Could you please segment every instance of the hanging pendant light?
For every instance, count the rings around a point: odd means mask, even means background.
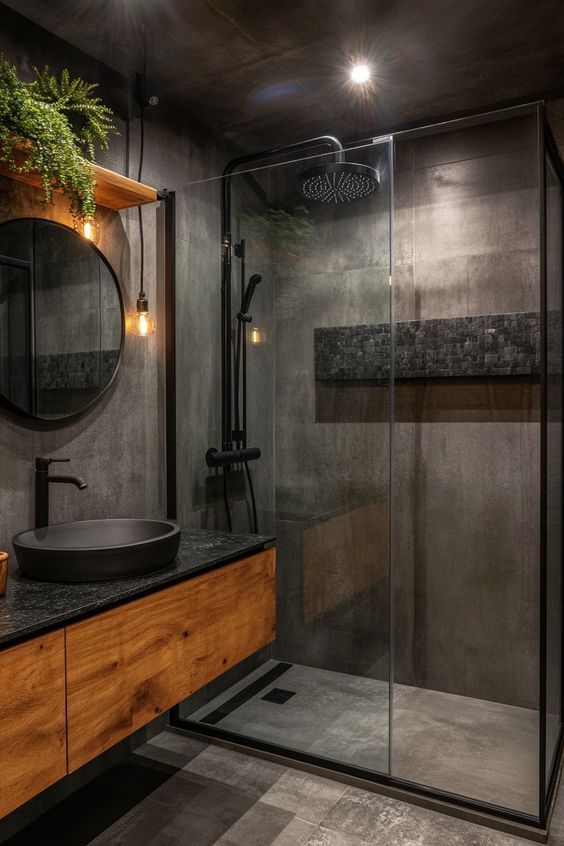
[[[155,333],[155,323],[149,312],[148,305],[148,300],[144,292],[140,290],[137,304],[136,313],[133,322],[131,331],[133,335],[144,337]]]
[[[140,284],[136,307],[136,312],[133,319],[131,329],[132,334],[141,337],[147,337],[156,331],[155,322],[149,312],[149,302],[144,290],[144,236],[142,206],[138,206],[139,237],[140,247]],[[157,97],[146,97],[145,86],[146,79],[144,70],[143,76],[137,80],[138,88],[138,100],[140,108],[140,145],[138,175],[138,182],[141,182],[144,156],[144,117],[146,105],[155,105],[159,102]]]

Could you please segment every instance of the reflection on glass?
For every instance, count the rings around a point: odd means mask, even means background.
[[[261,531],[275,533],[278,559],[277,641],[190,698],[179,711],[190,727],[199,723],[343,765],[387,772],[395,778],[538,821],[541,741],[540,680],[541,560],[541,518],[547,517],[547,776],[560,732],[562,601],[562,188],[547,165],[548,373],[547,468],[541,468],[541,315],[538,113],[522,110],[506,119],[435,127],[427,134],[402,134],[394,141],[394,320],[391,324],[388,297],[387,199],[391,178],[383,150],[346,151],[352,160],[381,170],[381,187],[362,203],[328,208],[305,203],[293,189],[304,164],[263,167],[233,179],[233,241],[245,244],[247,275],[261,273],[247,332],[260,327],[265,343],[249,345],[249,433],[264,455],[254,468]],[[225,526],[222,492],[202,468],[197,480],[206,497],[194,502],[194,485],[180,486],[180,511],[204,525]],[[190,200],[214,222],[221,203],[221,179],[191,185]],[[249,530],[245,476],[232,472],[232,512],[235,528]],[[392,445],[389,430],[390,353],[394,337],[394,413]],[[234,259],[234,310],[245,292],[241,261]],[[392,549],[393,630],[388,610],[390,545]],[[391,726],[388,663],[391,650],[394,676]],[[546,515],[541,514],[541,471],[546,469]],[[178,447],[186,461],[192,456],[190,436]],[[211,260],[206,284],[218,279]]]
[[[183,715],[267,742],[381,772],[389,770],[389,651],[390,247],[390,199],[389,146],[384,143],[346,153],[355,168],[335,170],[334,156],[322,156],[231,177],[233,244],[244,244],[245,266],[237,254],[232,260],[233,314],[247,314],[248,443],[261,448],[262,458],[250,467],[255,487],[259,532],[277,534],[277,638],[273,646],[182,707]],[[250,530],[242,473],[232,470],[229,481],[234,529]],[[304,172],[344,180],[332,203],[322,191],[318,202],[303,198]],[[208,183],[191,187],[191,199],[197,207],[216,207],[219,220],[219,183]],[[377,379],[366,378],[375,352],[366,337],[366,323],[387,339],[379,351]],[[381,183],[371,182],[370,190],[354,192],[350,174],[372,175],[377,169]],[[243,691],[236,707],[228,704],[237,691]]]
[[[534,816],[538,814],[539,774],[539,600],[540,450],[539,393],[540,335],[538,143],[535,114],[493,124],[466,127],[399,142],[396,190],[398,276],[395,294],[398,359],[396,378],[395,475],[397,496],[394,501],[396,535],[394,571],[396,627],[393,739],[393,774],[405,780]],[[399,379],[407,355],[413,354],[414,379]]]
[[[0,225],[0,264],[2,275],[2,335],[0,339],[4,356],[8,356],[4,363],[1,393],[15,408],[44,419],[63,418],[82,409],[97,397],[111,380],[119,359],[122,331],[122,309],[115,279],[108,265],[84,239],[72,230],[46,220],[20,219]],[[16,341],[14,329],[16,319],[25,329]],[[27,374],[24,382],[16,373]]]

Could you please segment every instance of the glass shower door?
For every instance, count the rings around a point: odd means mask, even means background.
[[[333,153],[256,169],[231,176],[232,207],[231,232],[236,251],[233,261],[233,334],[237,338],[237,314],[249,279],[259,274],[246,331],[246,416],[249,445],[260,447],[263,457],[251,465],[260,534],[276,534],[278,582],[277,637],[274,643],[183,704],[179,713],[185,721],[272,747],[292,750],[320,762],[384,773],[389,770],[390,650],[390,571],[391,323],[390,304],[391,178],[390,141],[346,151],[346,161],[356,163],[364,177],[377,171],[379,185],[353,201],[337,178]],[[248,483],[242,469],[230,472],[230,507],[235,532],[251,529]],[[207,182],[190,186],[193,202],[208,204],[220,185]],[[304,179],[322,176],[321,195],[311,202],[303,193]]]
[[[396,176],[396,338],[397,344],[395,454],[396,495],[394,502],[396,550],[394,565],[396,633],[392,776],[431,789],[534,819],[539,815],[539,665],[541,481],[541,303],[539,251],[539,148],[535,107],[480,120],[455,122],[398,140]],[[554,419],[554,513],[558,512],[560,417]],[[559,641],[555,637],[552,660],[558,662]],[[560,412],[555,380],[553,406]],[[561,373],[560,361],[554,360],[555,373]],[[560,309],[554,290],[553,309]]]

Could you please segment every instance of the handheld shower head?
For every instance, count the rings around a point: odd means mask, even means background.
[[[253,274],[250,278],[243,296],[241,308],[241,313],[246,314],[248,312],[256,286],[262,281],[262,276],[259,274]]]

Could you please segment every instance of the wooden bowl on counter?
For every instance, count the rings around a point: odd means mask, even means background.
[[[6,592],[8,573],[8,565],[9,557],[8,553],[0,552],[0,596]]]

